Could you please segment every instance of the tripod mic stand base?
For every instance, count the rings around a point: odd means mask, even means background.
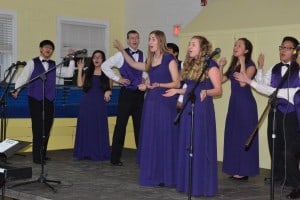
[[[29,182],[18,183],[14,185],[8,187],[9,189],[20,186],[25,185],[31,184],[34,183],[43,183],[47,186],[55,193],[58,191],[51,185],[48,183],[52,183],[61,184],[61,181],[54,180],[50,180],[46,179],[42,174],[37,180],[27,181]]]

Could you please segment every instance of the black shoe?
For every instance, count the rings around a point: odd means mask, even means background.
[[[230,178],[233,180],[241,181],[248,180],[248,176],[244,176],[240,177],[231,176]]]
[[[276,177],[275,176],[273,180],[274,182],[274,183],[278,184],[276,183],[280,184],[283,180],[280,178]],[[271,178],[270,177],[266,177],[264,180],[264,183],[267,184],[271,184]]]
[[[114,162],[112,161],[111,160],[111,165],[116,166],[123,166],[123,162],[119,161]]]
[[[166,185],[163,183],[159,183],[158,186],[160,187],[164,187]]]
[[[289,199],[296,199],[300,198],[300,188],[295,188],[297,189],[293,189],[291,193],[289,193],[286,197]]]
[[[51,158],[46,156],[44,159],[46,161],[50,161],[51,159]]]
[[[33,163],[37,164],[41,164],[41,160],[33,160]]]

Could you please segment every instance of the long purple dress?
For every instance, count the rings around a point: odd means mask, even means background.
[[[216,129],[215,114],[214,110],[213,97],[207,96],[204,101],[200,102],[200,94],[201,90],[212,89],[213,86],[209,78],[199,83],[194,93],[196,97],[194,109],[194,121],[193,144],[192,183],[192,196],[212,196],[216,194],[218,190],[217,165]],[[177,187],[176,186],[177,191],[188,193],[189,189],[189,153],[188,148],[190,147],[191,125],[191,103],[189,100],[183,112],[180,120],[179,141],[178,156]],[[187,96],[195,85],[197,81],[191,80],[186,80],[187,88],[184,97],[184,102],[187,101]],[[210,70],[213,66],[219,66],[212,60],[209,65]]]
[[[86,93],[84,93],[81,99],[79,109],[74,150],[74,156],[78,159],[104,160],[109,160],[110,158],[109,133],[108,129],[107,110],[104,100],[104,96],[103,89],[99,85],[100,80],[100,76],[93,75],[92,78],[93,85],[91,89]]]
[[[258,115],[256,102],[252,93],[250,86],[241,87],[238,81],[234,79],[232,72],[229,77],[231,81],[231,93],[226,121],[225,131],[224,136],[224,147],[223,168],[223,172],[224,172],[230,175],[253,176],[258,175],[259,171],[259,164],[258,141],[258,135],[254,138],[253,142],[248,151],[245,150],[245,145],[248,138],[254,129],[258,122]],[[246,64],[246,68],[256,65],[251,61]]]
[[[162,183],[167,186],[174,186],[176,183],[176,178],[177,148],[178,127],[172,122],[176,116],[176,103],[177,99],[176,96],[172,97],[165,97],[161,95],[168,89],[164,88],[155,88],[147,92],[144,102],[142,114],[139,151],[140,155],[140,184],[143,186],[154,186]],[[150,68],[149,75],[151,83],[157,82],[160,83],[164,83],[173,82],[169,70],[169,62],[175,58],[169,54],[165,54],[160,65]]]

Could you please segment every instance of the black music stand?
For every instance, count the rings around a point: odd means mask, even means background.
[[[290,74],[290,70],[291,66],[289,66],[287,71],[286,71],[279,84],[273,93],[269,96],[269,100],[255,128],[249,137],[245,145],[245,149],[248,150],[251,146],[252,142],[254,138],[257,134],[258,133],[258,129],[270,108],[274,109],[273,110],[273,117],[272,122],[273,120],[272,133],[272,143],[271,162],[271,175],[270,194],[270,200],[274,200],[274,174],[275,159],[274,157],[275,153],[275,149],[276,129],[276,122],[277,102],[277,96],[279,89],[281,89],[284,83],[288,78]]]
[[[195,90],[198,86],[206,70],[208,69],[210,58],[207,58],[205,64],[199,77],[196,83],[192,89],[187,96],[187,98],[185,102],[183,104],[182,108],[178,113],[175,119],[174,118],[174,122],[176,125],[179,121],[181,116],[189,101],[191,102],[191,124],[189,148],[187,149],[189,153],[189,167],[188,186],[188,199],[191,200],[192,190],[192,185],[193,167],[192,169],[193,161],[193,151],[194,123],[194,112],[196,96],[195,95]]]
[[[40,154],[41,158],[41,172],[39,178],[36,180],[20,183],[10,186],[9,188],[17,187],[18,186],[30,184],[35,183],[43,183],[47,186],[55,193],[58,191],[51,185],[48,183],[54,183],[61,184],[61,181],[56,180],[52,180],[46,179],[44,172],[44,168],[45,162],[44,154],[45,144],[47,140],[45,133],[45,87],[46,75],[50,72],[54,70],[59,66],[64,64],[68,60],[63,60],[63,61],[51,68],[47,71],[44,72],[28,81],[28,82],[18,88],[16,88],[13,92],[22,88],[29,84],[38,79],[41,79],[42,81],[42,94],[43,98],[42,103],[42,110],[43,108],[42,115],[42,128],[43,126],[42,132],[42,136],[43,140],[42,141],[42,145]],[[51,135],[49,133],[49,135],[48,137]]]
[[[6,139],[0,143],[0,161],[6,162],[7,158],[8,158],[13,155],[20,150],[26,147],[32,143],[27,141],[23,141],[8,139]]]

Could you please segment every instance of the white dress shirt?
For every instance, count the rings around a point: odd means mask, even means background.
[[[119,69],[123,66],[124,60],[124,58],[121,52],[117,52],[117,53],[106,60],[101,66],[102,71],[106,74],[106,76],[114,81],[118,82],[120,79],[121,77],[111,68],[115,67]],[[132,55],[135,61],[138,62],[139,56],[139,54],[134,54]],[[148,78],[148,74],[145,72],[143,72],[143,78],[146,79]],[[133,51],[132,49],[129,50]]]
[[[70,60],[69,62],[69,66],[68,67],[64,66],[61,66],[57,67],[56,74],[56,84],[62,84],[63,86],[64,82],[64,78],[72,78],[74,76],[75,68],[75,62],[74,60]]]
[[[34,69],[34,62],[33,60],[29,60],[23,69],[23,70],[20,75],[17,79],[15,85],[15,89],[16,89],[22,86],[28,82],[31,76]],[[42,60],[46,60],[43,57],[39,56],[39,58],[41,61],[45,70],[46,71],[47,71],[49,67],[49,63],[47,62],[42,62]]]
[[[271,80],[273,66],[272,68],[271,68],[265,73],[264,74],[263,69],[258,69],[257,73],[255,77],[255,80],[252,80],[250,85],[257,91],[265,95],[269,96],[277,89],[272,87],[271,86]],[[279,89],[277,95],[278,98],[282,98],[287,100],[291,103],[294,104],[294,96],[296,92],[300,89],[300,87],[295,87],[297,88],[287,88]],[[288,68],[285,66],[283,66],[281,70],[281,76],[284,76]],[[299,79],[300,77],[300,70],[299,72]],[[287,63],[285,64],[289,64],[291,63]]]

